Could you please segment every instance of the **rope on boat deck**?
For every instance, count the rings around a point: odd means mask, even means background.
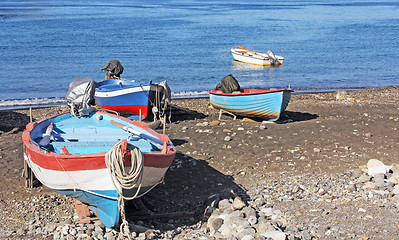
[[[118,202],[119,209],[121,214],[122,222],[120,226],[120,233],[117,239],[120,239],[126,235],[130,240],[130,233],[128,223],[126,220],[124,204],[124,200],[131,200],[137,197],[140,191],[142,183],[143,178],[144,160],[143,155],[140,149],[130,144],[127,144],[127,150],[130,150],[131,156],[131,166],[129,172],[125,172],[125,167],[123,162],[124,158],[124,155],[122,151],[121,146],[122,141],[120,141],[112,147],[105,155],[105,163],[111,175],[112,181],[119,195]],[[123,189],[132,189],[136,187],[137,189],[136,193],[132,197],[128,197],[123,195]]]

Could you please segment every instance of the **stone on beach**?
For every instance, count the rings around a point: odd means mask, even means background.
[[[367,164],[368,172],[369,175],[372,176],[373,176],[379,173],[385,174],[388,172],[389,168],[389,167],[384,164],[384,163],[379,160],[375,159],[370,159]]]

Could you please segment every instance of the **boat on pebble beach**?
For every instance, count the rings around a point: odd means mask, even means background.
[[[166,87],[165,83],[158,84],[150,82],[148,84],[144,84],[133,81],[120,79],[108,79],[98,82],[96,86],[94,97],[96,105],[104,109],[115,111],[121,113],[134,114],[132,115],[141,116],[141,119],[145,119],[150,114],[153,107],[155,106],[159,106],[165,91]]]
[[[293,90],[287,89],[275,89],[271,90],[257,89],[240,89],[239,91],[235,91],[231,93],[225,93],[221,90],[213,90],[209,91],[211,105],[217,109],[223,110],[232,114],[246,117],[259,118],[270,121],[277,121],[288,106]]]
[[[110,113],[94,111],[85,116],[79,117],[70,112],[56,115],[37,122],[28,123],[22,135],[24,150],[25,167],[24,172],[32,171],[34,175],[43,185],[52,190],[72,197],[89,206],[106,227],[113,227],[118,225],[124,212],[121,202],[134,199],[144,195],[164,180],[164,176],[175,156],[176,150],[166,134],[160,134],[151,129],[143,122],[135,121]]]
[[[162,82],[158,84],[151,81],[147,84],[140,83],[132,80],[123,79],[119,76],[123,73],[124,69],[121,63],[116,58],[106,63],[102,70],[106,72],[105,80],[100,81],[95,84],[94,100],[96,105],[103,109],[119,113],[129,114],[137,120],[141,120],[147,118],[148,115],[152,113],[156,115],[156,111],[161,108],[161,102],[164,97],[165,99],[164,103],[171,97],[170,89],[166,82]]]

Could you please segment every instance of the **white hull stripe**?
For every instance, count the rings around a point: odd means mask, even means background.
[[[78,171],[60,171],[44,169],[32,162],[25,155],[25,158],[35,174],[36,178],[44,185],[49,188],[57,190],[66,190],[77,189],[85,191],[110,190],[116,190],[112,182],[110,173],[109,173],[108,169],[86,170]],[[144,175],[142,185],[142,187],[149,187],[157,184],[162,180],[164,175],[168,168],[162,168],[144,167]]]

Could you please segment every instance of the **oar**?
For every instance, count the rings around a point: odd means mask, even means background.
[[[110,122],[121,128],[126,131],[132,134],[145,138],[158,144],[163,145],[164,143],[164,141],[160,139],[155,137],[155,136],[150,135],[143,132],[138,131],[130,127],[120,123],[116,122],[112,120],[110,120]],[[165,139],[164,139],[164,140],[168,141]]]

